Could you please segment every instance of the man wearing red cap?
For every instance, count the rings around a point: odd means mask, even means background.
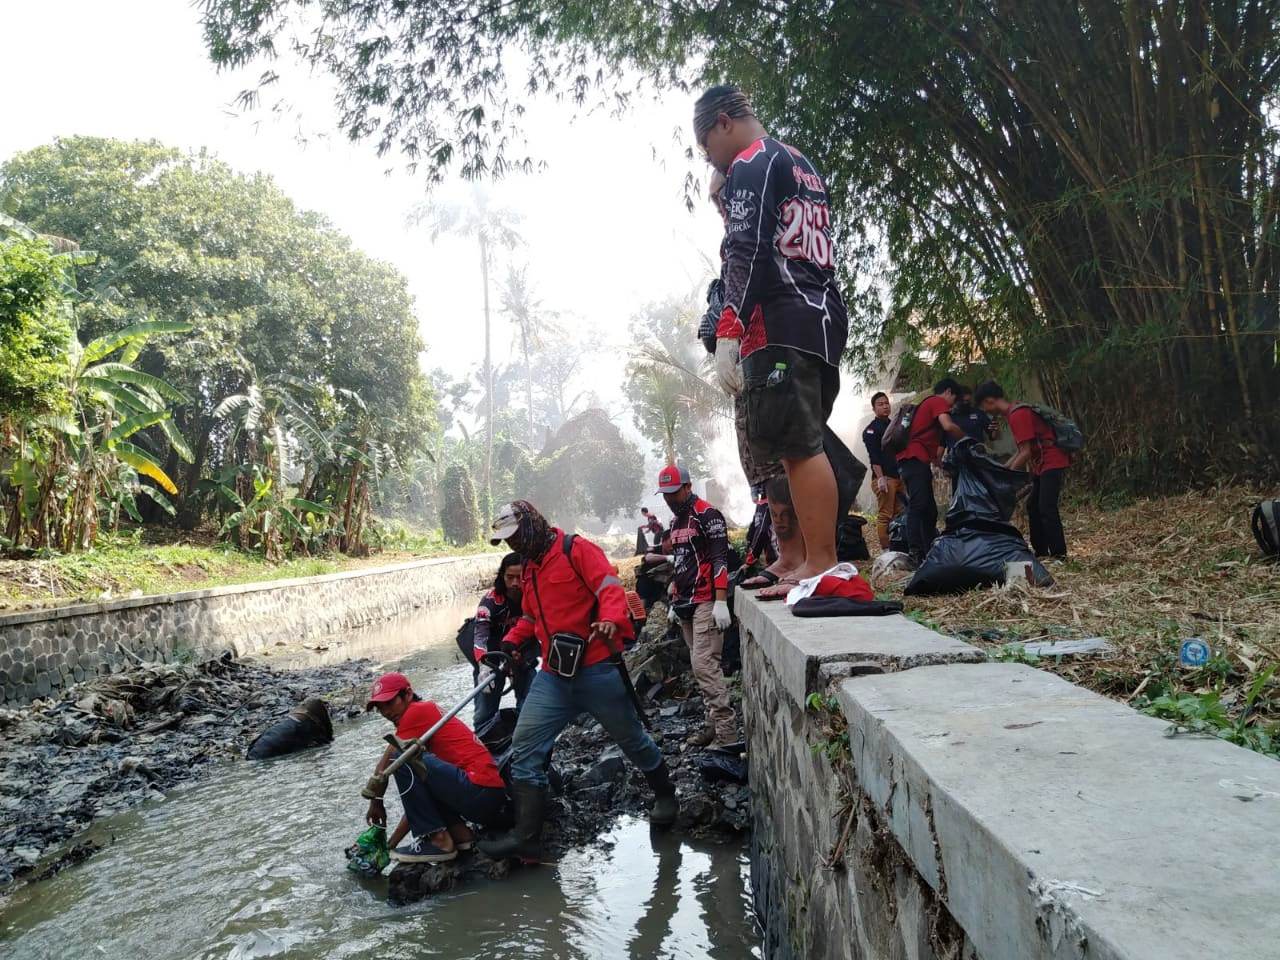
[[[671,608],[681,627],[690,654],[693,671],[703,697],[705,720],[703,728],[687,739],[693,746],[727,745],[737,740],[737,726],[722,668],[723,632],[732,623],[727,601],[728,573],[728,544],[726,522],[720,511],[692,492],[690,475],[683,466],[671,465],[663,468],[658,477],[658,490],[675,516],[670,531],[675,569],[670,586]]]
[[[489,827],[509,824],[508,800],[504,782],[490,752],[461,720],[453,717],[436,732],[417,759],[398,768],[394,776],[405,813],[389,839],[392,859],[403,862],[440,862],[455,859],[458,850],[470,850],[475,838],[463,819]],[[406,675],[393,671],[376,680],[365,705],[396,725],[396,736],[402,741],[414,740],[433,726],[444,715],[436,704],[416,696]],[[388,822],[382,797],[371,800],[366,815],[367,822],[384,826]],[[389,745],[375,768],[381,774],[400,751]],[[399,845],[411,829],[414,838],[410,844]]]
[[[479,847],[491,858],[539,859],[542,822],[545,816],[547,787],[546,764],[557,735],[581,712],[591,715],[642,772],[657,797],[650,819],[656,825],[670,825],[679,815],[675,789],[660,750],[645,730],[621,657],[622,646],[633,634],[625,593],[612,565],[598,545],[550,526],[528,501],[518,500],[502,507],[491,526],[490,543],[504,541],[523,558],[522,617],[503,639],[503,650],[517,658],[525,642],[535,637],[540,645],[542,666],[534,680],[513,733],[511,778],[516,820],[515,828],[498,840],[482,842]]]

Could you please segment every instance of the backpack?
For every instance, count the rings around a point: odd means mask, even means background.
[[[457,632],[456,642],[466,661],[474,667],[476,664],[474,648],[475,624],[475,617],[471,616],[465,620]]]
[[[888,453],[895,454],[900,453],[906,449],[909,443],[911,426],[918,404],[910,403],[902,403],[886,428],[881,438],[881,449]]]
[[[1081,452],[1085,446],[1085,436],[1076,423],[1051,407],[1033,403],[1019,403],[1011,409],[1028,408],[1053,429],[1056,447],[1069,455]]]
[[[1280,500],[1273,499],[1260,502],[1255,506],[1251,521],[1252,532],[1264,556],[1269,559],[1280,559]]]

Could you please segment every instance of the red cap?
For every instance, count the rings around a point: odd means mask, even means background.
[[[366,706],[366,710],[373,708],[375,704],[389,701],[401,692],[411,688],[410,682],[404,674],[397,672],[390,672],[380,677],[373,685]]]
[[[691,482],[690,474],[683,466],[668,465],[659,472],[657,493],[673,493],[679,490],[682,486]]]

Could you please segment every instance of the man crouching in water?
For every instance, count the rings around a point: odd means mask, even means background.
[[[509,833],[493,841],[480,841],[479,848],[492,859],[516,857],[533,862],[539,859],[547,793],[546,761],[557,736],[581,711],[592,715],[645,776],[657,799],[649,818],[654,825],[671,825],[679,814],[676,791],[659,749],[644,727],[621,668],[621,647],[633,634],[623,588],[602,550],[592,542],[551,527],[532,505],[522,499],[502,507],[492,525],[491,544],[503,540],[524,558],[522,585],[522,617],[503,639],[503,650],[513,656],[528,639],[537,637],[544,665],[535,678],[514,731],[511,775],[516,823]]]
[[[456,716],[446,722],[414,760],[397,768],[395,779],[405,813],[388,839],[392,860],[408,863],[448,862],[473,845],[474,835],[463,819],[491,828],[510,824],[505,783],[490,752]],[[405,675],[393,671],[375,681],[365,709],[376,709],[382,717],[396,725],[396,737],[403,743],[418,738],[440,720],[443,714],[438,705],[417,695]],[[382,797],[371,799],[365,821],[386,827],[387,817]],[[374,772],[382,773],[400,751],[388,745]],[[410,844],[399,845],[411,828],[414,839]]]

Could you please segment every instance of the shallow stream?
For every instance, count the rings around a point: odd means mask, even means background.
[[[15,960],[90,958],[241,960],[252,958],[572,958],[734,958],[759,956],[743,847],[692,844],[631,819],[620,821],[603,847],[574,851],[557,865],[516,871],[507,881],[459,890],[410,907],[388,906],[384,881],[361,880],[345,869],[342,850],[363,827],[364,802],[358,793],[381,749],[386,722],[373,714],[339,726],[332,745],[275,761],[231,764],[206,779],[95,825],[87,834],[109,845],[86,862],[0,902],[0,955]],[[469,610],[458,608],[424,615],[321,644],[327,650],[277,650],[271,660],[302,665],[356,655],[395,662],[425,695],[448,704],[470,690],[470,668],[457,662],[453,631]]]

